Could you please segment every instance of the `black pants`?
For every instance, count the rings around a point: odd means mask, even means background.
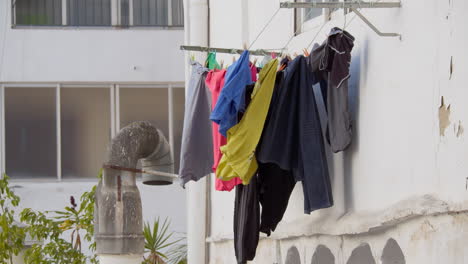
[[[236,258],[238,263],[242,264],[254,259],[256,254],[256,250],[259,240],[260,218],[260,207],[258,197],[257,177],[255,174],[248,185],[237,185],[235,195],[234,220],[234,242]]]

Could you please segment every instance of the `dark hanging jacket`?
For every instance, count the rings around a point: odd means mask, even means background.
[[[276,228],[278,224],[282,219],[285,212],[292,192],[296,183],[291,171],[284,170],[274,163],[265,163],[258,161],[259,167],[257,175],[258,179],[259,201],[261,205],[261,220],[260,231],[268,235],[269,236]],[[280,97],[281,89],[283,88],[284,72],[281,71],[277,73],[273,95],[271,100],[270,107],[265,124],[270,123],[271,116]],[[256,153],[259,152],[264,139],[263,135]],[[269,146],[266,142],[264,146]]]
[[[312,51],[309,58],[310,66],[315,78],[315,82],[319,82],[322,84],[326,81],[328,85],[325,92],[323,88],[322,91],[327,112],[328,121],[327,128],[327,138],[333,152],[339,152],[345,150],[351,142],[352,138],[352,130],[351,121],[348,104],[348,80],[350,76],[349,70],[351,59],[351,52],[354,45],[354,37],[349,33],[338,28],[333,28],[330,33],[328,38],[323,44]]]
[[[333,205],[333,200],[324,145],[318,112],[312,85],[314,81],[307,59],[303,56],[299,56],[290,62],[284,73],[284,77],[276,104],[272,104],[271,114],[263,132],[261,145],[258,149],[257,158],[261,163],[275,163],[281,170],[290,171],[297,181],[302,181],[304,194],[304,212],[308,214],[315,210],[329,207]]]

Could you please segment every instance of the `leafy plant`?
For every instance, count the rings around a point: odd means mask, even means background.
[[[25,229],[17,225],[14,220],[15,212],[15,208],[19,205],[20,199],[9,187],[9,178],[5,173],[1,179],[0,177],[0,264],[11,264],[14,256],[19,254],[23,247],[26,234]]]
[[[48,242],[43,245],[39,244],[35,244],[25,252],[25,259],[28,264],[70,264],[84,264],[88,262],[97,263],[97,256],[88,257],[81,252],[81,238],[80,231],[84,229],[85,233],[84,239],[92,243],[94,231],[93,222],[95,185],[90,192],[85,192],[81,197],[81,203],[79,207],[76,203],[74,197],[70,197],[70,202],[71,206],[65,207],[65,211],[56,211],[43,213],[34,211],[30,209],[25,209],[21,214],[21,220],[30,226],[27,229],[30,235],[40,240]],[[68,230],[72,231],[70,241],[63,239],[63,233]],[[95,250],[95,245],[93,242],[90,246],[91,251]],[[48,216],[53,212],[55,216]]]
[[[175,232],[168,232],[170,222],[167,217],[163,222],[158,218],[153,224],[152,229],[149,223],[145,223],[143,232],[145,239],[145,248],[147,254],[143,262],[145,264],[165,264],[169,263],[174,264],[181,264],[186,263],[186,245],[176,244],[185,238],[171,239]]]
[[[89,242],[93,242],[94,228],[93,222],[94,210],[94,195],[96,186],[93,187],[91,191],[83,193],[80,206],[75,203],[75,199],[71,196],[70,200],[71,206],[66,207],[64,211],[44,212],[37,212],[29,208],[25,209],[19,214],[21,222],[28,226],[20,226],[14,221],[15,213],[15,208],[20,204],[20,198],[13,193],[9,186],[9,177],[5,175],[0,180],[0,264],[11,264],[14,256],[19,254],[24,249],[24,242],[27,234],[40,241],[47,242],[34,244],[24,252],[24,259],[27,264],[75,264],[98,263],[96,255],[89,257],[81,252],[81,236],[80,232],[85,232],[84,239]],[[71,231],[71,237],[70,242],[63,238],[64,232],[69,230]],[[91,243],[90,248],[91,252],[95,250],[95,244]]]
[[[187,264],[187,244],[185,243],[181,244],[177,244],[171,247],[170,251],[167,253],[168,261],[169,263],[178,264]],[[185,240],[185,238],[182,239]]]

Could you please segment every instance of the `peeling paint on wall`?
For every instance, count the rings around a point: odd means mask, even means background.
[[[423,240],[429,240],[432,233],[436,232],[436,230],[432,224],[427,220],[425,220],[419,228],[412,234],[411,239],[412,241]]]
[[[446,106],[444,102],[444,98],[442,95],[441,100],[441,105],[439,108],[439,120],[440,136],[445,136],[445,130],[449,127],[450,123],[450,105]]]
[[[464,128],[461,122],[462,121],[459,121],[458,128],[456,134],[457,138],[458,138],[462,136],[464,132]]]
[[[453,61],[453,56],[451,56],[450,63],[450,71],[449,80],[453,79],[452,78],[453,70],[454,70]]]

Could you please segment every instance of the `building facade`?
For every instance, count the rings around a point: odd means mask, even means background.
[[[97,183],[97,175],[104,161],[106,148],[111,138],[123,127],[134,121],[148,120],[164,132],[172,146],[177,168],[184,109],[184,88],[183,53],[177,49],[183,41],[183,12],[182,1],[140,0],[95,0],[91,1],[57,0],[0,0],[0,47],[1,171],[8,174],[16,191],[22,199],[21,206],[41,210],[57,210],[69,205],[69,196],[78,197]],[[176,184],[162,187],[150,187],[140,184],[145,221],[154,221],[158,216],[171,218],[173,231],[186,232],[185,192]],[[167,199],[173,200],[171,204],[165,203]]]
[[[352,55],[349,99],[351,108],[353,135],[351,147],[339,154],[327,153],[335,203],[332,208],[316,211],[309,215],[303,214],[302,184],[296,185],[283,220],[271,237],[261,237],[254,263],[370,264],[375,263],[468,263],[468,254],[464,247],[468,240],[468,177],[468,143],[465,130],[468,119],[468,91],[465,87],[468,80],[468,33],[466,29],[468,6],[467,1],[401,0],[401,8],[361,9],[362,13],[383,32],[398,32],[402,37],[380,37],[352,12],[345,14],[343,8],[335,10],[310,10],[279,9],[280,0],[237,1],[185,0],[186,44],[225,48],[242,48],[244,44],[254,49],[287,49],[290,54],[299,53],[315,42],[321,44],[332,27],[345,27],[356,39]],[[233,225],[234,193],[214,191],[214,176],[188,185],[188,234],[190,263],[236,263],[233,244]],[[218,59],[231,63],[232,55],[217,54]],[[200,61],[206,54],[194,52]]]

